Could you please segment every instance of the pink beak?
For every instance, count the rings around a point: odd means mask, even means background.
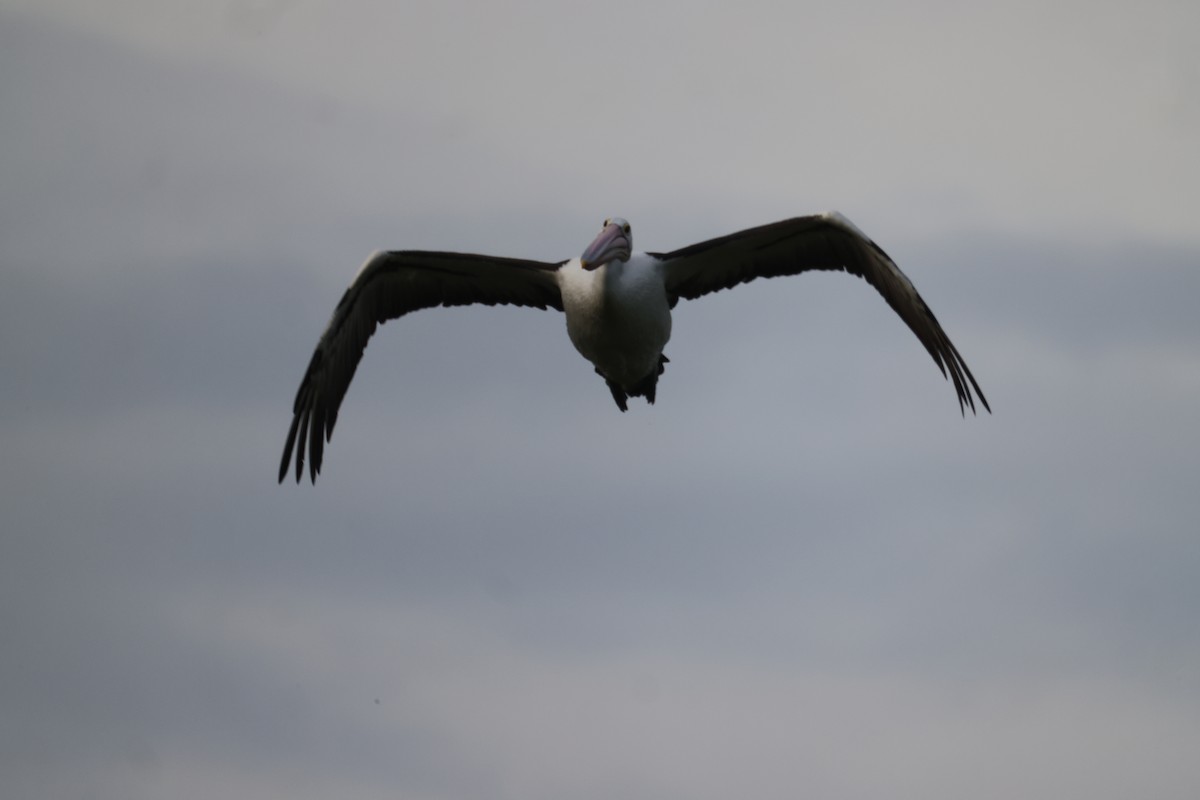
[[[608,223],[585,250],[580,259],[582,268],[592,270],[615,259],[626,261],[630,258],[631,254],[630,242],[621,225],[614,223]]]

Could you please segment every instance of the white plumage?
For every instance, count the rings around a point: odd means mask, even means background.
[[[667,296],[661,262],[641,253],[632,255],[628,261],[613,260],[590,271],[583,268],[578,258],[568,261],[558,272],[569,337],[578,351],[595,366],[599,373],[619,386],[633,387],[658,367],[662,352],[670,337],[671,329],[670,303]]]

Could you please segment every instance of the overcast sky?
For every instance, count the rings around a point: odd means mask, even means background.
[[[17,798],[520,798],[1164,798],[1200,796],[1200,192],[1200,6],[1193,2],[876,3],[472,3],[0,0],[0,743],[0,795]],[[360,263],[375,248],[457,249],[552,260],[578,255],[608,215],[630,218],[638,249],[665,250],[753,225],[836,207],[880,242],[916,283],[979,380],[996,413],[967,418],[919,343],[866,283],[838,273],[762,282],[679,306],[657,404],[619,413],[555,313],[496,307],[425,311],[381,328],[356,375],[317,486],[274,483],[294,392],[325,320]]]

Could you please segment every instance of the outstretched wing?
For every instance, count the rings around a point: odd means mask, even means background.
[[[793,275],[809,270],[842,270],[866,279],[877,290],[923,344],[945,376],[953,381],[963,414],[967,405],[975,412],[975,396],[990,413],[990,407],[968,367],[909,279],[880,247],[842,215],[832,212],[826,214],[800,217],[753,228],[665,253],[649,254],[661,260],[668,294],[672,307],[681,298],[692,299],[762,277]]]
[[[561,263],[443,252],[397,251],[376,253],[368,259],[336,307],[312,357],[296,395],[293,407],[294,416],[286,438],[278,479],[284,479],[295,450],[295,475],[298,483],[303,473],[306,445],[309,452],[311,478],[314,482],[321,467],[324,443],[330,439],[342,401],[369,340],[379,324],[423,308],[475,304],[509,304],[562,310],[562,300],[555,275]]]

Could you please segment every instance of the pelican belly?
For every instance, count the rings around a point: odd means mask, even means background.
[[[631,389],[650,374],[659,370],[662,351],[670,337],[671,325],[670,308],[658,260],[638,252],[626,262],[614,261],[592,270],[584,270],[576,258],[559,270],[560,285],[569,336],[576,349],[598,369],[603,376],[626,389]]]

